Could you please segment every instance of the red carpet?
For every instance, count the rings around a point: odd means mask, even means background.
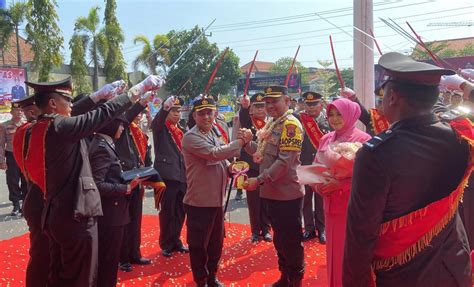
[[[276,254],[272,243],[261,242],[255,245],[249,242],[249,226],[244,224],[226,223],[227,238],[225,238],[223,254],[218,275],[221,281],[227,286],[262,286],[276,281],[279,277]],[[119,272],[119,282],[116,286],[193,286],[188,254],[175,254],[169,259],[161,256],[158,243],[159,229],[157,216],[145,215],[143,219],[142,234],[142,252],[144,256],[153,259],[153,264],[146,266],[134,266],[134,271],[129,273]],[[0,242],[0,260],[1,264],[0,273],[0,286],[20,287],[24,285],[25,271],[28,259],[28,233],[24,235]],[[325,247],[316,243],[314,240],[305,244],[305,257],[306,269],[304,286],[323,287],[327,286],[325,259]],[[183,236],[185,239],[185,229]]]

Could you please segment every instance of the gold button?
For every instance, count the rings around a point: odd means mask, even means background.
[[[115,202],[114,205],[117,206],[118,206],[118,202]]]

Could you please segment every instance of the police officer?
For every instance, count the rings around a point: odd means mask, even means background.
[[[272,241],[272,237],[270,233],[270,224],[267,212],[262,203],[260,196],[260,188],[257,188],[257,190],[248,192],[246,194],[251,230],[251,242],[259,242],[261,236],[264,241],[270,242]],[[257,139],[256,135],[257,131],[263,129],[266,123],[265,101],[264,100],[265,94],[261,93],[256,93],[250,97],[249,103],[242,99],[242,105],[239,114],[239,119],[240,127],[250,129],[254,135],[253,140]],[[247,176],[252,177],[257,177],[259,173],[259,165],[253,161],[252,156],[243,149],[239,158],[249,164],[249,171],[247,172]]]
[[[305,132],[300,159],[302,165],[312,165],[319,145],[319,141],[324,134],[328,133],[330,129],[324,113],[321,113],[323,106],[321,94],[309,91],[303,94],[302,97],[304,104],[304,110],[295,116],[300,120]],[[316,229],[318,232],[318,239],[321,244],[325,244],[326,240],[324,221],[323,199],[319,194],[314,192],[310,186],[305,185],[305,194],[303,206],[303,214],[305,231],[303,235],[303,242],[316,237]]]
[[[181,116],[181,108],[185,101],[181,98],[170,96],[164,103],[162,108],[157,114],[152,122],[151,128],[153,133],[153,139],[155,156],[154,167],[159,173],[163,179],[166,186],[161,203],[161,208],[159,213],[160,227],[160,232],[159,241],[163,256],[167,257],[171,257],[173,251],[185,253],[189,252],[180,239],[181,231],[184,223],[185,215],[183,204],[183,199],[187,189],[184,161],[182,151],[182,142],[185,130],[178,123]]]
[[[13,156],[13,137],[17,128],[21,126],[24,122],[22,118],[23,114],[21,109],[16,102],[12,104],[11,113],[12,119],[0,124],[0,169],[6,170],[6,178],[9,194],[9,199],[13,205],[13,209],[10,215],[15,216],[21,213],[20,201],[23,200],[26,193],[26,182]]]
[[[28,83],[35,91],[35,103],[41,111],[41,115],[31,128],[31,134],[29,138],[27,156],[25,160],[25,169],[32,182],[38,186],[45,198],[45,204],[42,215],[42,227],[50,239],[51,269],[47,286],[96,286],[97,266],[97,230],[96,217],[102,215],[99,195],[92,177],[87,154],[87,147],[83,138],[91,135],[103,125],[122,112],[146,90],[159,87],[163,81],[157,78],[148,78],[138,86],[133,87],[131,93],[118,96],[86,114],[71,117],[71,79],[52,83]],[[102,89],[90,96],[94,102],[99,102]],[[107,90],[106,97],[113,96],[112,88]]]
[[[216,105],[214,99],[210,97],[202,97],[194,102],[192,116],[196,125],[184,135],[182,146],[186,169],[186,176],[188,185],[184,200],[184,207],[187,217],[187,241],[189,245],[191,267],[194,281],[200,286],[224,286],[218,280],[216,276],[222,251],[224,234],[224,205],[226,189],[228,178],[228,163],[226,159],[239,155],[241,147],[246,143],[240,138],[224,145],[212,131],[216,110]]]
[[[258,177],[249,178],[243,186],[248,190],[254,190],[261,184],[260,195],[268,212],[271,225],[274,231],[274,245],[277,252],[279,268],[282,276],[273,286],[301,286],[304,273],[304,252],[302,243],[301,214],[304,192],[303,187],[299,185],[296,169],[300,164],[300,156],[303,139],[303,131],[300,122],[292,114],[292,110],[289,109],[290,101],[287,86],[272,86],[266,88],[264,98],[266,110],[272,121],[263,132],[258,144],[254,142],[246,147],[246,151],[253,155],[253,160],[260,164],[260,173]],[[252,137],[251,133],[247,130],[242,132],[246,140]]]
[[[343,267],[343,286],[368,286],[373,279],[378,286],[471,286],[471,266],[467,239],[457,209],[468,176],[471,170],[469,144],[458,135],[458,129],[439,122],[431,110],[438,98],[438,86],[441,75],[449,75],[455,72],[428,64],[414,61],[407,56],[396,53],[387,53],[380,58],[379,64],[385,71],[383,108],[386,118],[392,124],[389,129],[365,143],[357,155],[355,164],[348,212]],[[472,137],[472,126],[469,122],[464,128],[468,132],[467,136]]]
[[[123,116],[120,116],[99,130],[92,139],[89,145],[89,157],[94,180],[100,193],[103,216],[98,218],[98,277],[97,286],[111,287],[116,286],[117,280],[117,272],[119,264],[120,254],[125,225],[130,222],[129,207],[130,195],[135,188],[143,179],[136,178],[129,183],[124,183],[121,176],[122,170],[113,140],[119,138],[127,121]]]

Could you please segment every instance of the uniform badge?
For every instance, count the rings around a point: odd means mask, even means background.
[[[308,94],[307,99],[308,100],[313,100],[314,98],[315,97],[311,94]]]
[[[283,126],[283,129],[280,140],[280,145],[279,147],[280,151],[301,151],[303,139],[302,129],[301,125],[298,120],[294,118],[291,118],[286,120]]]
[[[208,103],[209,102],[205,99],[202,100],[202,105],[207,105]]]
[[[272,92],[272,88],[270,87],[269,87],[266,89],[266,93],[271,93]]]
[[[256,98],[257,101],[262,101],[263,99],[264,98],[260,95],[259,94]],[[270,89],[271,91],[271,88]]]

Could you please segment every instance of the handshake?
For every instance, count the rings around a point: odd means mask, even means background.
[[[253,134],[251,130],[246,128],[241,128],[237,133],[237,140],[242,140],[242,146],[246,145],[248,143],[253,140]]]

